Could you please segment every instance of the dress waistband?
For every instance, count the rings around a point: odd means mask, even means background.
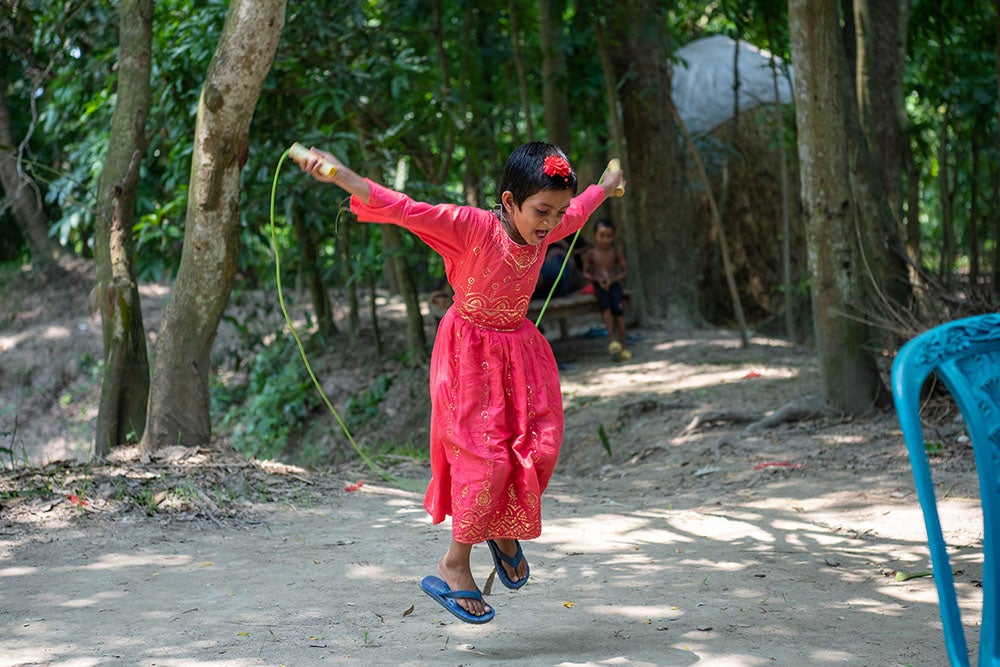
[[[455,302],[452,307],[458,317],[471,325],[482,329],[499,332],[513,332],[518,330],[524,325],[527,320],[524,316],[510,326],[503,326],[487,324],[474,318],[466,312]]]

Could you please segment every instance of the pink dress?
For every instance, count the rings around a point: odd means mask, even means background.
[[[351,209],[362,222],[394,223],[412,231],[443,258],[447,276],[455,292],[453,304],[440,322],[433,348],[430,371],[431,418],[430,451],[432,476],[423,504],[436,524],[451,514],[453,538],[462,543],[477,543],[491,538],[532,539],[541,534],[541,496],[554,470],[563,437],[563,413],[557,366],[548,341],[525,316],[548,245],[579,230],[605,197],[604,189],[594,184],[573,199],[564,218],[539,245],[518,246],[507,236],[494,213],[469,206],[424,204],[369,180],[369,205],[352,196]]]

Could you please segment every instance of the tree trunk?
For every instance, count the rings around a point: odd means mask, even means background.
[[[697,275],[697,259],[694,251],[694,208],[689,192],[685,162],[674,118],[668,46],[664,35],[650,26],[667,24],[662,3],[652,0],[627,0],[607,14],[606,24],[609,49],[619,88],[623,124],[632,182],[643,185],[627,190],[632,219],[636,221],[637,238],[641,240],[638,251],[643,273],[640,286],[647,313],[653,318],[668,318],[682,325],[699,323]]]
[[[878,170],[883,192],[896,219],[902,219],[902,196],[901,187],[904,164],[904,121],[905,117],[903,77],[905,68],[907,26],[909,17],[908,0],[854,0],[855,31],[858,51],[856,79],[861,125],[872,151]]]
[[[970,149],[972,163],[971,168],[969,199],[969,214],[966,237],[969,255],[969,293],[977,299],[980,297],[980,287],[979,283],[980,271],[979,210],[980,138],[980,132],[981,124],[979,118],[974,118],[971,130],[972,135]]]
[[[291,221],[299,244],[301,265],[309,291],[317,326],[317,333],[323,338],[327,340],[338,334],[330,298],[324,279],[315,237],[305,221],[301,205],[297,199],[289,197],[287,207],[288,217]]]
[[[921,170],[914,158],[911,147],[912,126],[905,110],[905,101],[899,98],[897,106],[892,107],[898,115],[901,180],[899,198],[901,234],[907,269],[908,282],[913,293],[913,299],[918,317],[922,320],[928,319],[931,309],[925,284],[920,247],[922,236],[920,218],[920,192]],[[898,0],[899,8],[899,29],[901,36],[898,45],[904,52],[896,56],[905,70],[906,37],[910,16],[910,0]],[[902,81],[898,93],[899,97],[903,98]]]
[[[380,225],[383,245],[383,255],[389,258],[396,276],[400,295],[406,307],[408,352],[409,362],[413,364],[420,364],[427,359],[427,344],[416,286],[402,249],[402,244],[399,228],[394,225]]]
[[[42,204],[42,196],[35,181],[23,171],[20,159],[19,142],[14,138],[11,118],[4,94],[4,86],[0,84],[0,184],[3,188],[5,195],[4,207],[9,207],[16,223],[30,250],[33,261],[43,265],[57,266],[55,260],[65,254],[59,244],[48,233],[48,224]]]
[[[357,273],[353,264],[350,232],[352,225],[351,216],[343,216],[338,226],[336,243],[340,256],[342,268],[342,277],[345,287],[348,304],[348,334],[352,341],[356,342],[360,336],[360,307],[357,286],[358,278]]]
[[[605,29],[602,21],[598,18],[595,22],[595,30],[601,59],[608,109],[609,126],[613,147],[612,157],[618,157],[623,165],[625,175],[630,174],[628,154],[617,88],[617,79]],[[630,214],[628,199],[616,198],[610,204],[614,218],[620,221],[625,255],[630,268],[629,285],[639,284],[637,277],[643,276],[642,261],[639,252],[638,232]],[[646,319],[646,309],[643,289],[634,290],[630,304],[636,324],[641,325]]]
[[[546,136],[548,141],[559,146],[568,154],[570,153],[570,115],[567,85],[567,71],[562,40],[562,11],[566,0],[539,0],[540,44],[542,55],[542,70],[543,82],[542,89]]]
[[[95,231],[96,303],[100,304],[103,339],[104,368],[94,442],[94,455],[102,459],[113,445],[140,439],[145,425],[149,382],[149,366],[141,307],[134,267],[135,250],[132,233],[142,157],[147,147],[145,132],[150,103],[150,83],[152,42],[153,0],[124,0],[120,6],[120,36],[116,103],[112,118],[107,153],[99,181]]]
[[[804,200],[814,326],[823,392],[827,402],[834,408],[848,414],[857,414],[869,411],[880,395],[881,384],[875,361],[866,347],[872,342],[869,327],[846,315],[862,303],[867,276],[857,238],[850,161],[849,118],[853,113],[857,126],[857,105],[851,93],[848,65],[839,31],[838,0],[789,0],[789,18],[795,80],[794,86],[801,179]]]
[[[784,298],[784,318],[786,337],[793,341],[798,340],[797,323],[797,313],[798,307],[794,282],[792,274],[790,198],[789,190],[788,165],[784,114],[779,106],[775,113],[776,123],[775,134],[778,147],[780,170],[782,225],[782,253]],[[774,99],[779,101],[779,75],[775,54],[774,27],[772,19],[766,19],[765,28],[770,53],[769,64],[771,70]]]
[[[941,208],[941,255],[938,273],[938,279],[949,291],[954,287],[955,245],[953,194],[951,183],[949,159],[949,128],[950,122],[948,112],[945,108],[939,124],[938,174]]]
[[[903,165],[902,126],[900,119],[904,116],[903,79],[907,12],[902,11],[898,1],[872,0],[854,0],[855,38],[852,42],[856,49],[854,87],[845,91],[857,100],[857,107],[847,114],[851,183],[860,229],[864,262],[871,274],[872,302],[873,320],[892,310],[908,310],[912,293],[905,252],[905,230],[901,223],[901,178]]]
[[[953,82],[950,66],[950,59],[943,32],[943,9],[938,5],[936,18],[937,34],[941,69],[945,84],[945,98],[941,102],[942,113],[939,126],[938,173],[941,207],[942,249],[939,270],[939,280],[949,291],[954,287],[955,245],[954,218],[954,193],[949,161],[949,145],[951,123],[950,110],[951,100],[948,91],[952,88]]]
[[[510,30],[515,68],[517,75],[519,94],[526,127],[526,141],[534,141],[535,134],[526,73],[521,50],[521,39],[519,25],[517,0],[509,0],[509,10]]]
[[[284,25],[285,0],[234,0],[230,3],[220,40],[210,64],[202,91],[196,123],[184,244],[178,275],[159,331],[146,429],[141,448],[147,453],[167,445],[206,445],[211,435],[208,384],[210,354],[220,319],[228,299],[237,262],[240,216],[240,172],[247,159],[249,126]]]
[[[381,359],[384,349],[378,317],[377,296],[377,285],[375,273],[372,266],[367,261],[362,271],[368,290],[368,299],[369,311],[372,328],[372,342],[375,348],[376,356]],[[364,240],[364,247],[369,248],[370,244],[371,227],[367,225],[362,228]]]

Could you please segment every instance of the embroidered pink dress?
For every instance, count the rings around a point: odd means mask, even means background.
[[[492,212],[468,206],[424,204],[369,180],[369,205],[352,197],[351,208],[362,222],[394,223],[409,229],[443,257],[448,279],[455,292],[454,302],[441,321],[433,347],[430,370],[431,418],[430,449],[432,476],[423,504],[436,524],[451,515],[454,540],[474,544],[491,538],[532,539],[541,534],[541,496],[554,470],[563,437],[563,413],[557,366],[547,340],[525,316],[548,245],[577,231],[605,198],[604,190],[595,184],[573,199],[564,218],[539,245],[520,246],[511,241]]]

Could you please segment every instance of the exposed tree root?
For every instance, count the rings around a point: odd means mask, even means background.
[[[744,430],[745,433],[754,433],[762,430],[774,428],[779,425],[809,419],[829,417],[833,414],[830,409],[825,403],[820,395],[814,394],[789,402],[782,406],[772,414],[749,424]]]

